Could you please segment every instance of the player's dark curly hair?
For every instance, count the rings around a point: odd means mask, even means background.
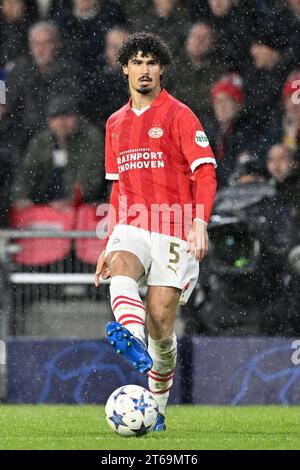
[[[170,64],[171,60],[171,55],[170,51],[168,47],[162,39],[158,36],[154,34],[150,33],[133,33],[125,40],[120,49],[118,56],[118,60],[121,66],[126,66],[128,63],[128,61],[137,55],[140,50],[143,56],[152,55],[161,65],[166,66]]]

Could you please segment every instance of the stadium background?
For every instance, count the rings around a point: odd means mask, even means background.
[[[167,90],[189,105],[198,116],[206,129],[218,160],[219,193],[210,230],[212,237],[211,250],[204,264],[195,294],[188,305],[179,312],[175,328],[180,340],[179,366],[172,398],[173,403],[250,404],[264,403],[299,404],[300,361],[299,356],[299,223],[300,180],[299,157],[300,111],[292,100],[300,85],[300,2],[296,0],[280,1],[245,0],[127,1],[77,1],[74,9],[71,1],[48,1],[2,0],[0,12],[0,79],[7,85],[6,104],[0,104],[0,260],[0,398],[11,403],[103,403],[112,390],[127,382],[144,383],[121,360],[116,358],[101,339],[105,325],[111,318],[107,286],[103,284],[97,292],[93,287],[93,272],[102,242],[95,238],[95,229],[99,219],[95,214],[98,203],[107,201],[109,190],[104,181],[103,156],[104,126],[106,118],[127,100],[126,84],[114,61],[114,54],[121,40],[131,31],[150,31],[158,33],[170,43],[175,61],[164,78]],[[35,22],[53,20],[56,29],[31,29]],[[35,37],[42,30],[47,37]]]

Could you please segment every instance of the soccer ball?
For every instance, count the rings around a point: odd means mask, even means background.
[[[144,435],[152,430],[157,419],[158,413],[158,405],[154,396],[143,387],[136,385],[128,385],[119,388],[112,393],[108,399],[105,408],[106,418],[108,423],[112,430],[116,431],[119,435],[127,437]]]

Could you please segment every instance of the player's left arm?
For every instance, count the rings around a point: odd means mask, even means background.
[[[202,261],[207,253],[208,249],[208,233],[207,229],[213,206],[217,187],[216,175],[214,166],[211,162],[202,164],[196,169],[194,174],[195,178],[195,199],[197,211],[196,212],[196,217],[193,221],[193,225],[187,239],[188,245],[188,250],[197,260]]]

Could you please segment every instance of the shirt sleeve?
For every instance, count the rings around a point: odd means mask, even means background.
[[[109,125],[107,123],[106,127],[105,146],[105,170],[106,174],[105,178],[108,180],[112,180],[115,181],[119,180],[119,173],[115,154],[114,154],[111,143],[111,134]]]
[[[196,186],[195,190],[196,216],[197,216],[199,212],[200,217],[198,217],[208,225],[210,218],[214,203],[216,192],[217,186],[216,175],[215,170],[212,164],[204,164],[197,168],[195,172],[195,182]]]
[[[212,163],[216,169],[217,166],[215,157],[209,143],[209,141],[201,124],[197,117],[188,107],[177,114],[177,122],[180,139],[181,150],[188,162],[193,173],[199,165],[207,163]]]

